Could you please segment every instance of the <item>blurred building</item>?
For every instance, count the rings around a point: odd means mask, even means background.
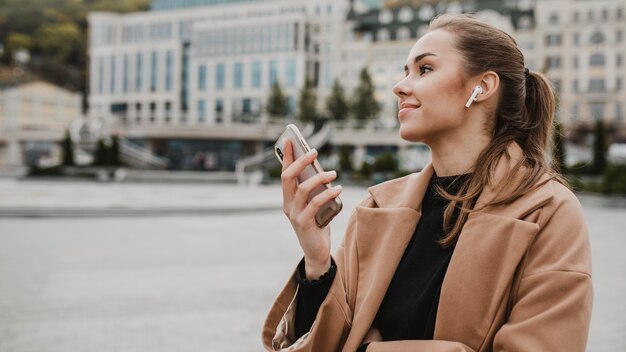
[[[129,124],[177,125],[228,125],[235,122],[260,122],[272,83],[279,81],[288,97],[291,109],[295,109],[297,96],[306,74],[313,80],[322,95],[331,88],[333,78],[337,75],[341,37],[337,35],[344,21],[347,5],[347,1],[261,1],[210,1],[161,0],[153,2],[152,11],[132,14],[91,13],[88,20],[91,31],[89,50],[90,64],[90,116],[109,119]]]
[[[60,151],[58,143],[62,139],[71,122],[82,117],[81,95],[40,80],[33,80],[0,87],[0,166],[39,165],[54,164],[60,160]]]
[[[586,1],[564,0],[543,0],[538,2],[536,12],[537,25],[534,32],[535,56],[532,69],[545,72],[552,81],[559,95],[560,107],[559,118],[567,126],[586,125],[598,119],[604,119],[607,124],[623,129],[625,125],[626,91],[623,86],[626,75],[626,65],[624,61],[626,54],[626,41],[624,37],[626,30],[626,3],[622,0],[602,0]],[[622,133],[621,139],[626,141],[626,134]]]
[[[368,67],[374,83],[377,99],[382,109],[380,123],[385,126],[397,125],[397,98],[392,92],[394,84],[404,77],[403,68],[410,50],[417,39],[427,32],[429,22],[438,15],[446,13],[473,13],[479,18],[507,32],[517,38],[526,57],[532,59],[535,55],[534,50],[535,16],[533,8],[534,1],[499,1],[487,0],[443,1],[409,0],[399,1],[385,1],[385,7],[372,8],[360,13],[351,12],[348,17],[349,30],[347,34],[350,38],[344,45],[344,56],[346,64],[342,65],[341,81],[351,88],[358,84],[359,70],[363,67]]]

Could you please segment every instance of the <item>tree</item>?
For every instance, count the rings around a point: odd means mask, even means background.
[[[82,39],[80,29],[75,23],[69,22],[62,22],[64,23],[52,24],[44,24],[40,26],[37,32],[37,41],[44,54],[56,57],[60,61],[66,61],[74,49],[80,48],[81,41]]]
[[[352,105],[352,112],[357,120],[368,120],[377,117],[380,111],[380,107],[375,98],[373,84],[367,68],[364,67],[361,71],[360,76],[360,81],[354,95],[355,95]]]
[[[593,155],[593,160],[592,169],[595,174],[600,174],[604,173],[607,165],[606,154],[607,145],[606,144],[606,131],[601,117],[596,122],[594,132]]]
[[[109,150],[109,160],[111,165],[114,166],[120,166],[121,164],[120,155],[119,144],[119,140],[118,136],[113,136],[111,142],[112,143]]]
[[[337,79],[335,79],[331,93],[326,100],[326,108],[330,117],[335,120],[344,120],[347,118],[350,108],[345,96],[343,88]]]
[[[288,104],[287,97],[283,93],[280,85],[278,81],[275,81],[272,87],[268,100],[266,109],[268,113],[271,117],[285,117],[288,113]]]
[[[553,136],[553,165],[559,172],[564,173],[566,172],[566,167],[565,163],[566,157],[566,152],[564,143],[563,128],[562,124],[557,119],[555,126]]]
[[[351,157],[350,147],[347,145],[342,145],[341,144],[339,153],[340,155],[339,163],[340,167],[340,170],[345,172],[349,172],[353,171],[353,167]]]
[[[69,131],[66,131],[65,136],[62,143],[63,157],[62,165],[66,166],[75,166],[74,155],[73,142],[72,142]]]
[[[318,116],[316,105],[317,105],[317,98],[312,81],[307,77],[305,80],[305,85],[301,90],[298,104],[299,110],[298,117],[301,121],[306,122],[310,122],[315,120]]]

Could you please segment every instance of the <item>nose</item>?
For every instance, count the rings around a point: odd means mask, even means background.
[[[395,84],[393,89],[393,93],[400,98],[403,97],[408,96],[410,91],[409,85],[406,82],[408,76],[399,81]]]

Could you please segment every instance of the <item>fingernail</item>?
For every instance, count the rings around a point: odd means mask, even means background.
[[[328,177],[329,176],[336,176],[336,171],[332,170],[334,171],[329,171],[326,173]]]
[[[307,151],[307,156],[312,156],[316,153],[316,149],[311,149],[308,153]]]
[[[335,185],[337,186],[333,186],[332,189],[336,191],[338,191],[342,190],[342,186],[340,185]]]

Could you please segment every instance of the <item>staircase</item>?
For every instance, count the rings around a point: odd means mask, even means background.
[[[262,180],[262,170],[267,169],[271,162],[276,159],[273,147],[266,149],[259,153],[239,160],[236,165],[236,175],[239,184],[254,183],[260,183]],[[327,122],[323,125],[321,129],[314,134],[314,128],[313,124],[308,124],[301,132],[304,137],[311,148],[319,149],[325,145],[329,140],[333,130],[332,124]]]
[[[120,137],[119,140],[120,159],[126,164],[135,168],[154,169],[165,169],[169,164],[169,159],[162,157],[156,155],[150,151],[124,138]]]

